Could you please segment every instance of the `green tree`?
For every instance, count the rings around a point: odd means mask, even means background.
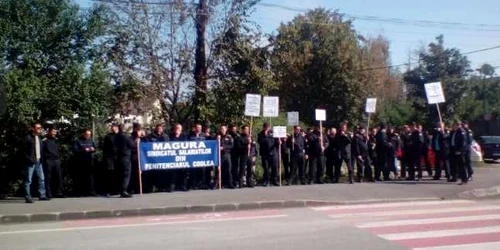
[[[280,93],[286,110],[295,110],[300,112],[302,118],[309,123],[314,120],[314,109],[322,107],[327,109],[329,123],[337,124],[342,121],[347,120],[355,123],[360,120],[364,94],[362,90],[361,73],[361,48],[351,22],[343,19],[342,15],[325,9],[315,9],[303,15],[299,15],[290,22],[280,26],[276,37],[272,39],[273,50],[272,67],[279,85]]]
[[[43,123],[60,120],[62,116],[70,121],[70,126],[64,130],[61,139],[64,145],[73,140],[79,128],[86,126],[90,127],[92,119],[106,119],[109,114],[111,88],[108,75],[103,69],[96,49],[98,40],[106,31],[106,10],[99,5],[87,11],[81,11],[77,5],[68,0],[43,0],[39,1],[21,0],[0,0],[0,67],[0,84],[5,87],[7,113],[0,120],[0,168],[17,169],[16,152],[18,138],[26,133],[30,124],[35,121]]]
[[[409,71],[404,74],[404,79],[406,83],[411,97],[412,97],[414,106],[419,114],[422,114],[422,119],[428,124],[434,124],[437,120],[438,115],[435,106],[431,106],[427,104],[424,84],[432,82],[441,81],[446,100],[446,103],[440,105],[443,116],[445,120],[450,120],[458,118],[465,118],[466,114],[462,114],[458,113],[458,108],[462,99],[466,97],[468,87],[466,77],[471,72],[470,67],[470,63],[466,56],[462,55],[458,49],[445,47],[443,36],[438,36],[435,42],[429,44],[428,49],[419,52],[419,63],[418,67]]]

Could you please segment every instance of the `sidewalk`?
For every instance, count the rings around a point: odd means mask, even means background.
[[[258,187],[251,189],[200,191],[146,194],[129,199],[115,198],[76,198],[56,199],[49,201],[38,201],[33,204],[25,204],[23,199],[14,199],[0,200],[0,223],[11,223],[99,218],[126,216],[137,216],[188,213],[270,208],[299,207],[332,204],[343,204],[418,200],[432,200],[464,198],[462,194],[473,194],[472,190],[483,190],[500,185],[500,165],[497,164],[475,169],[474,181],[465,186],[459,186],[455,183],[448,183],[444,180],[436,181],[425,179],[418,183],[414,182],[398,181],[379,183],[333,184],[298,186],[268,187]],[[466,198],[477,198],[472,195],[468,195]],[[496,190],[500,192],[500,188],[492,188]]]

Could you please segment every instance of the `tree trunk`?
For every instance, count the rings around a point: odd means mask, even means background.
[[[206,96],[207,92],[207,66],[206,43],[206,29],[208,22],[207,0],[200,0],[197,7],[196,20],[196,32],[197,38],[196,42],[195,63],[194,75],[195,79],[195,94],[193,102],[194,107],[194,111],[193,120],[196,122],[201,122],[202,116],[202,112],[206,104],[207,98]]]

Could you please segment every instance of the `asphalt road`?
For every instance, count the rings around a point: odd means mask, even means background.
[[[284,210],[262,210],[146,217],[134,217],[114,219],[86,220],[51,223],[39,223],[4,225],[0,226],[0,249],[10,250],[51,249],[180,249],[253,249],[407,249],[411,248],[448,249],[500,249],[500,200],[471,201],[467,200],[408,202],[288,209]]]

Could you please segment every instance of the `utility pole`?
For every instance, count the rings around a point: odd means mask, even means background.
[[[206,43],[206,30],[208,23],[208,11],[207,0],[199,0],[198,4],[196,8],[196,36],[195,67],[194,71],[195,83],[195,94],[193,102],[194,108],[194,118],[195,122],[200,122],[202,118],[201,116],[203,107],[206,103],[207,87],[208,89],[207,78],[207,66]]]

